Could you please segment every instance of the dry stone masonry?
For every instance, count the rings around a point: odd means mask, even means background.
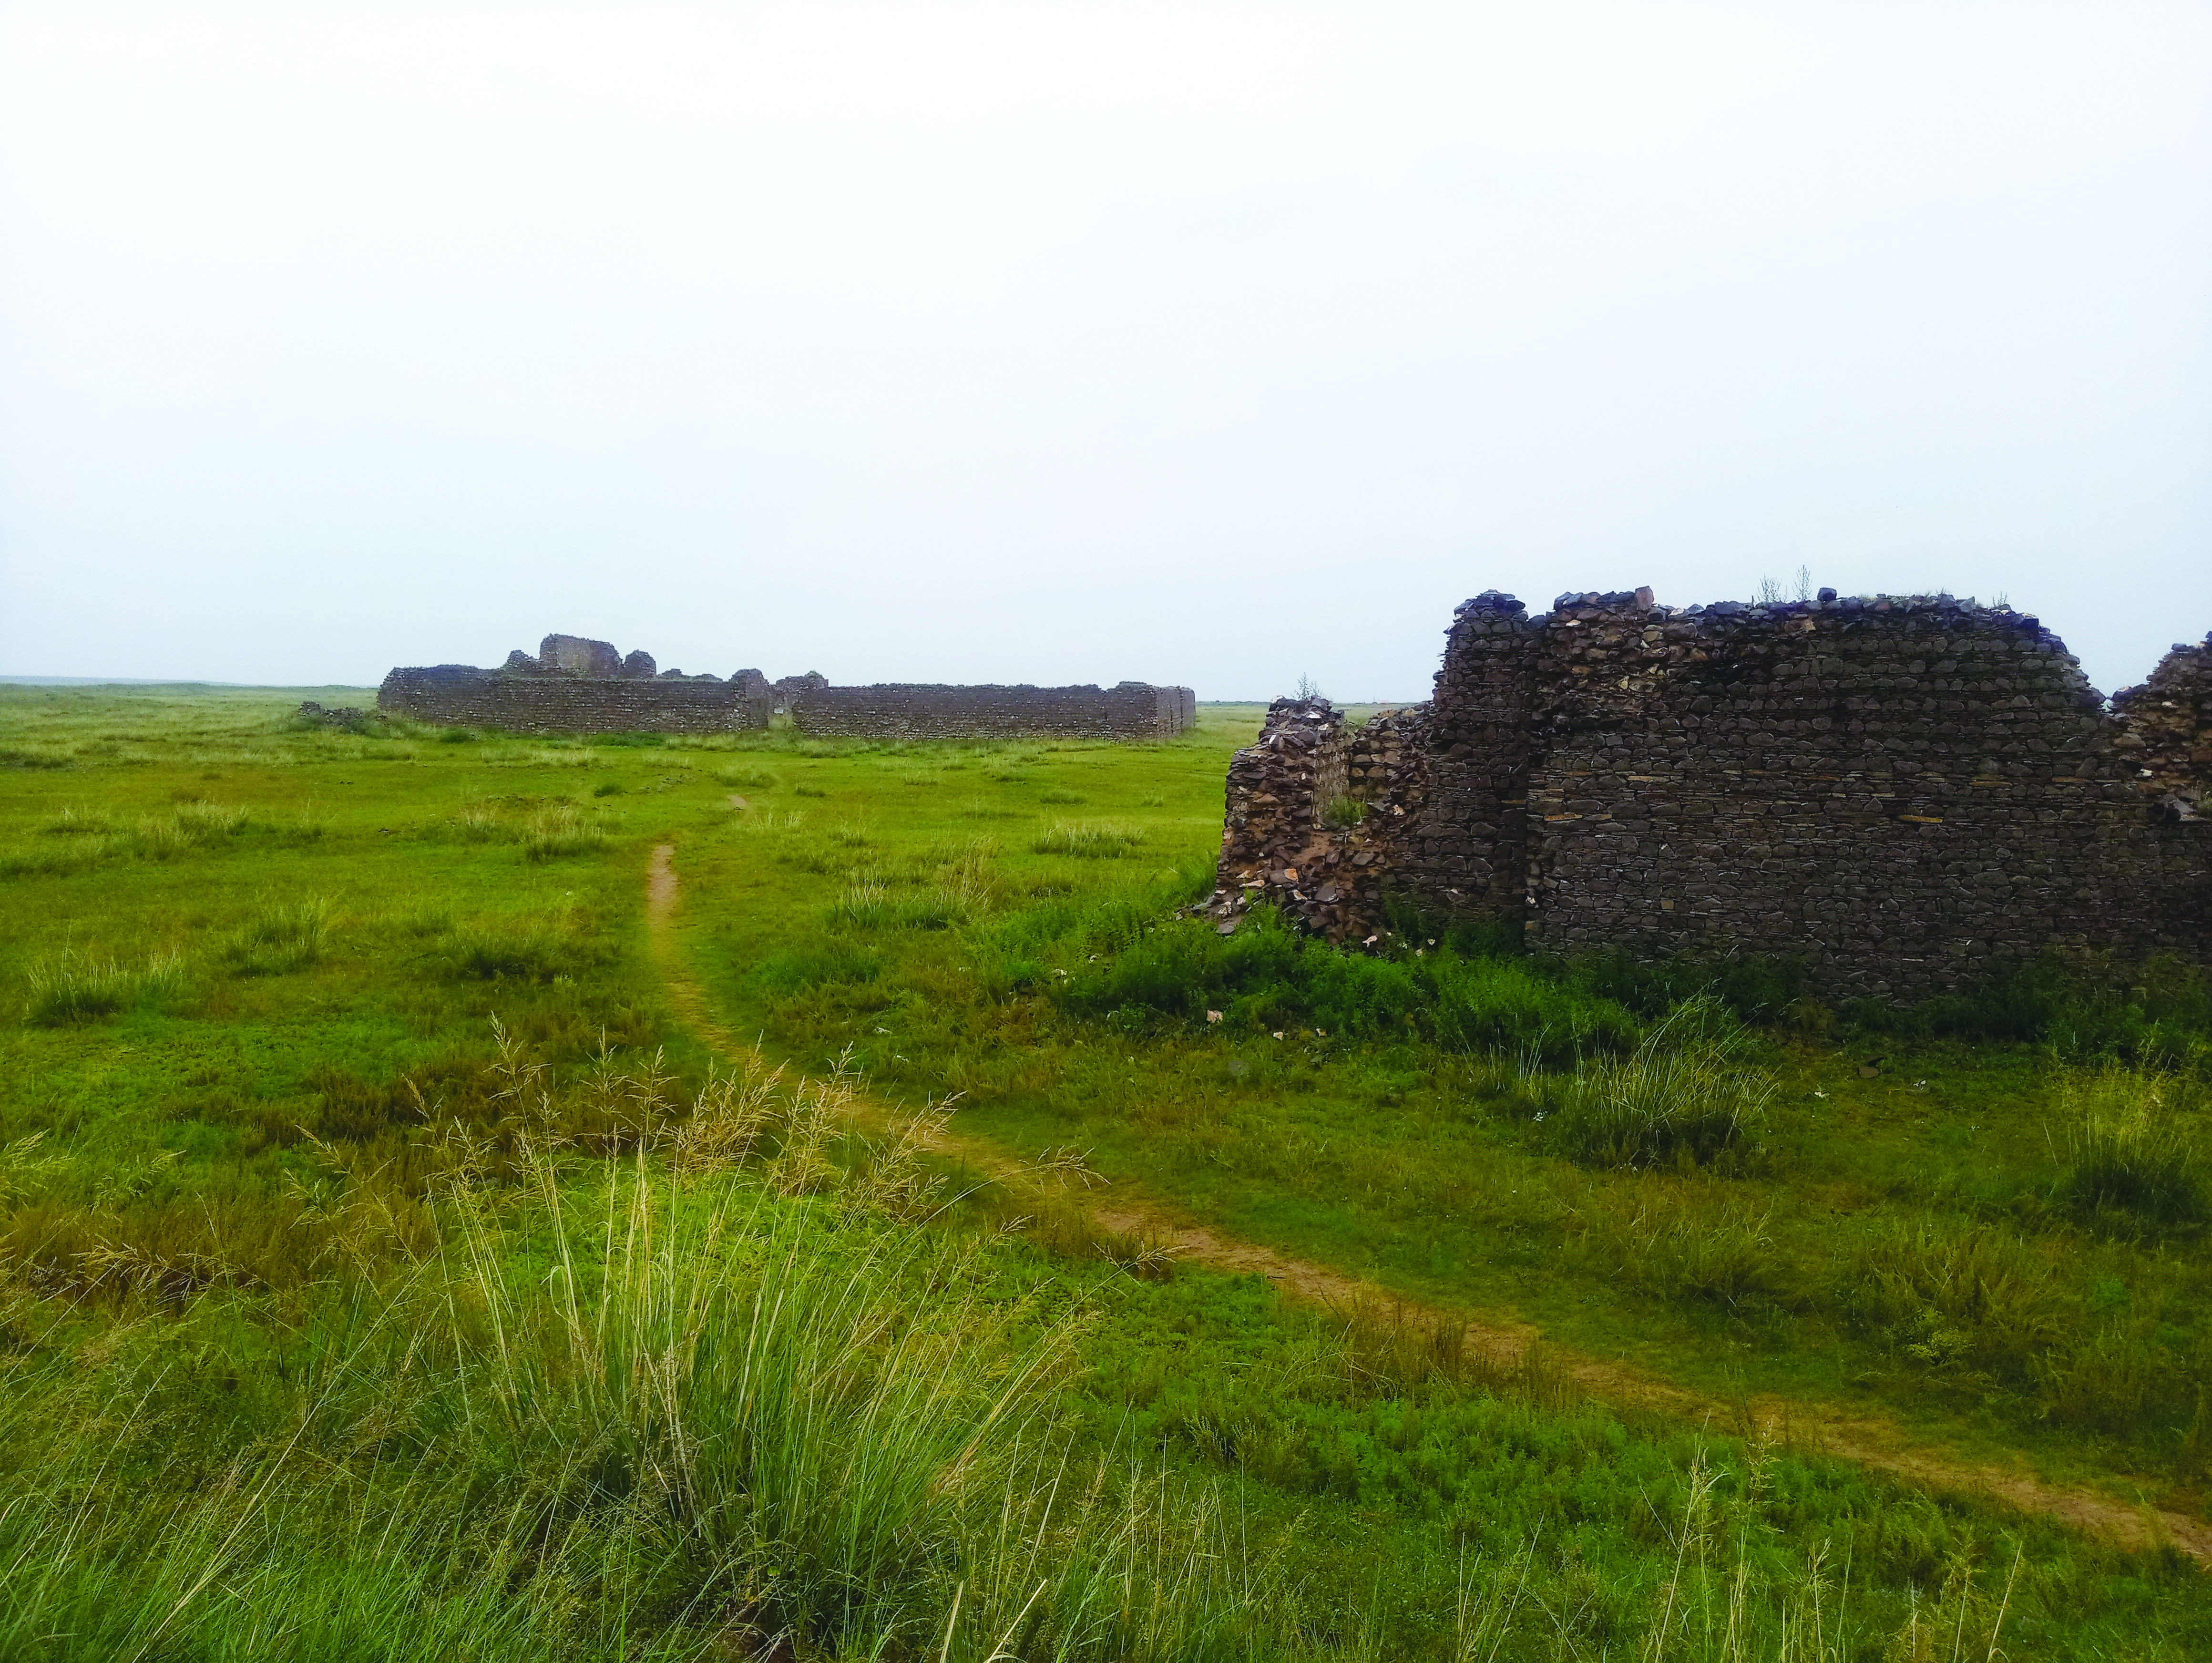
[[[1035,734],[1134,740],[1167,737],[1183,731],[1195,722],[1195,697],[1188,688],[1161,688],[1139,682],[1123,682],[1109,690],[1092,685],[1073,686],[883,685],[847,687],[820,686],[799,692],[791,707],[795,726],[809,736],[859,736],[922,739]]]
[[[1031,734],[1131,740],[1164,738],[1182,731],[1196,720],[1192,691],[1127,681],[1113,688],[915,685],[833,686],[818,672],[770,681],[757,668],[741,669],[728,679],[660,669],[642,650],[623,655],[606,642],[557,634],[545,636],[534,656],[518,649],[497,669],[452,666],[394,668],[379,690],[379,709],[422,721],[531,733],[665,732],[704,734],[764,728],[779,714],[811,737],[956,738]]]
[[[1431,703],[1351,728],[1325,701],[1278,701],[1258,742],[1232,762],[1218,890],[1206,908],[1224,928],[1263,899],[1329,940],[1364,941],[1382,928],[1383,897],[1398,894],[1436,917],[1499,921],[1541,949],[1570,953],[1623,945],[1644,954],[1771,954],[1800,958],[1836,993],[1915,997],[2046,948],[2136,959],[2158,951],[2212,960],[2212,817],[2200,813],[2212,765],[2212,643],[2177,646],[2143,685],[2103,700],[2057,638],[2032,617],[1936,595],[1665,608],[1643,590],[1565,595],[1535,618],[1511,596],[1486,592],[1457,609]]]

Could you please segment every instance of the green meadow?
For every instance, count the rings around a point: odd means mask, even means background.
[[[1372,955],[1337,953],[1259,918],[1231,938],[1176,914],[1211,887],[1228,757],[1257,731],[1259,706],[1205,706],[1197,730],[1159,745],[812,743],[791,734],[560,740],[390,723],[307,725],[297,704],[370,704],[357,689],[0,688],[0,1657],[191,1659],[2184,1659],[2212,1655],[2205,1573],[2151,1512],[2207,1521],[2212,990],[2173,966],[2106,976],[2044,965],[1913,1012],[1828,1008],[1790,966],[1544,962],[1407,913]],[[1876,1425],[1960,1473],[2029,1477],[2136,1521],[2129,1544],[1950,1478],[1919,1484],[1833,1456],[1820,1429]],[[1094,1218],[1101,1203],[1206,1229],[1360,1280],[1369,1298],[1315,1305]],[[674,964],[751,1051],[709,1045],[647,927],[646,872],[656,846],[674,846]],[[933,1154],[901,1114],[998,1150],[1030,1176],[1004,1182]],[[1540,1333],[1511,1360],[1468,1343],[1467,1319]],[[1592,1391],[1590,1364],[1674,1392]]]

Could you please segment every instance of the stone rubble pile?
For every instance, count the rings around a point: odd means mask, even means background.
[[[1255,905],[1273,905],[1310,932],[1334,941],[1364,939],[1382,929],[1383,879],[1403,862],[1405,839],[1425,798],[1426,709],[1379,712],[1360,728],[1347,728],[1344,716],[1328,699],[1279,699],[1271,706],[1259,740],[1237,753],[1230,767],[1226,827],[1213,895],[1192,910],[1226,932]]]
[[[383,722],[388,719],[380,711],[371,711],[355,707],[325,707],[317,701],[302,701],[297,713],[304,719],[320,725],[357,732],[363,731],[369,722]]]

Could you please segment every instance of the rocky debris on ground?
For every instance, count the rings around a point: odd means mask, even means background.
[[[301,702],[297,714],[303,719],[323,726],[361,732],[371,722],[385,723],[389,719],[380,711],[371,711],[355,707],[325,707],[315,701],[309,700]]]

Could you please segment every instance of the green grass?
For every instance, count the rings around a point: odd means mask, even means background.
[[[1563,1090],[1558,1124],[1561,1145],[1577,1160],[1610,1167],[1711,1166],[1735,1153],[1765,1128],[1766,1105],[1774,1089],[1771,1075],[1749,1063],[1747,1037],[1717,1000],[1698,995],[1653,1026],[1630,1056],[1597,1059],[1578,1069]]]
[[[2121,1204],[2112,1181],[2087,1179],[2067,1093],[2099,1057],[2196,1069],[2199,979],[2154,966],[2132,992],[2106,993],[2039,966],[1957,1001],[1979,1028],[1942,1007],[1862,1020],[1818,1006],[1800,968],[1778,964],[1641,966],[1619,958],[1558,967],[1498,953],[1482,931],[1437,931],[1408,916],[1373,957],[1314,949],[1261,913],[1230,938],[1170,914],[1209,882],[1227,740],[1200,736],[1138,752],[1013,747],[988,774],[1013,801],[981,904],[942,929],[891,930],[889,909],[925,886],[908,852],[944,837],[961,812],[893,795],[915,750],[864,746],[811,762],[846,813],[875,813],[871,846],[848,851],[805,817],[683,850],[695,941],[732,1020],[793,1057],[820,1063],[847,1047],[892,1093],[963,1092],[970,1124],[1018,1148],[1087,1147],[1105,1173],[1239,1234],[1378,1277],[1409,1296],[1516,1313],[1569,1344],[1619,1355],[1711,1393],[1775,1393],[1890,1414],[1929,1439],[2201,1510],[2204,1495],[2198,1392],[2212,1277],[2194,1231]],[[1086,859],[1042,797],[1076,788],[1142,838],[1115,860]],[[1729,1047],[1650,1043],[1673,1008],[1701,994],[1753,1026]],[[2201,1148],[2204,1105],[2191,1086],[2170,1106],[2174,1138]],[[1961,1262],[1997,1276],[1986,1299],[1954,1285]],[[876,910],[838,914],[836,898],[859,883]]]
[[[2069,1113],[2067,1148],[2071,1162],[2061,1192],[2078,1218],[2094,1227],[2161,1234],[2192,1234],[2203,1228],[2209,1213],[2203,1149],[2193,1116],[2194,1081],[2111,1067],[2078,1078],[2061,1099]]]
[[[47,1028],[114,1016],[179,990],[183,981],[179,963],[174,956],[158,956],[142,964],[127,965],[114,959],[97,960],[64,952],[52,961],[33,962],[26,972],[28,993],[24,1013],[33,1025]]]
[[[1088,859],[1119,858],[1133,854],[1145,841],[1142,829],[1122,824],[1082,822],[1054,822],[1039,833],[1030,844],[1034,853]],[[1081,801],[1069,793],[1042,793],[1039,801],[1058,803]]]
[[[1158,746],[798,743],[784,734],[632,744],[300,726],[291,707],[362,693],[0,689],[0,883],[12,923],[0,952],[0,1653],[32,1655],[631,1657],[800,1656],[1027,1657],[1866,1657],[2010,1654],[2187,1658],[2212,1649],[2212,1606],[2198,1573],[1711,1427],[1646,1419],[1576,1397],[1547,1350],[1510,1368],[1389,1306],[1321,1312],[1086,1222],[1077,1197],[1018,1199],[836,1130],[851,1079],[918,1106],[955,1094],[963,1124],[1212,1221],[1434,1303],[1520,1313],[1547,1334],[1733,1399],[1774,1390],[1891,1415],[1938,1442],[2200,1510],[2204,1244],[2191,1209],[2205,1112],[2185,977],[2130,1000],[2041,979],[1983,1002],[2027,1039],[1839,1022],[1784,967],[1542,966],[1408,917],[1376,958],[1318,953],[1263,919],[1232,939],[1171,916],[1210,882],[1224,763],[1259,713],[1208,709],[1197,733]],[[789,1063],[781,1076],[722,1076],[671,1015],[641,929],[647,852],[677,844],[684,952],[730,1024]]]

